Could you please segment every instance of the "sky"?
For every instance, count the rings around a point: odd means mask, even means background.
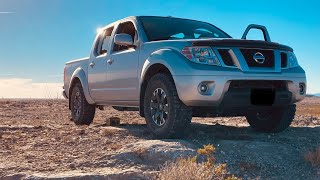
[[[0,0],[0,98],[54,98],[60,95],[63,79],[62,75],[65,61],[88,56],[98,28],[128,16],[139,15],[154,15],[179,17],[204,21],[214,24],[225,31],[234,38],[241,38],[246,26],[253,23],[265,25],[268,29],[272,41],[291,46],[294,50],[300,65],[307,71],[308,93],[320,93],[320,60],[317,54],[320,50],[320,20],[319,1],[269,0],[254,1],[214,0],[209,1],[193,0],[166,1],[152,0],[147,1],[105,0]]]

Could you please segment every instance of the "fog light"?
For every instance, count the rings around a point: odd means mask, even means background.
[[[199,85],[199,89],[200,93],[204,93],[207,92],[208,88],[208,85],[205,83],[200,83]]]
[[[302,96],[305,92],[305,87],[304,83],[299,83],[299,91]]]

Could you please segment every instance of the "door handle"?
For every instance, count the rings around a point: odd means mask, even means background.
[[[114,61],[112,59],[108,59],[110,60],[107,60],[107,62],[110,66]]]
[[[96,63],[92,62],[88,65],[92,67],[96,65],[94,64]]]

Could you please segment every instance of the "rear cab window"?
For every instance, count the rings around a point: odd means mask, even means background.
[[[113,25],[112,27],[110,27],[104,30],[103,31],[100,35],[99,38],[96,43],[95,50],[95,54],[98,56],[104,55],[108,53],[108,49],[111,41],[111,36],[114,29]]]

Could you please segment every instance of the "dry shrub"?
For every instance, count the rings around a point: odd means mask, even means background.
[[[320,147],[318,147],[315,151],[311,151],[306,153],[304,157],[306,161],[311,163],[313,167],[314,166],[320,166]]]
[[[166,164],[161,170],[158,176],[158,179],[163,180],[181,180],[179,179],[188,180],[238,180],[242,179],[232,175],[228,174],[227,169],[227,164],[216,164],[213,154],[215,152],[215,148],[211,145],[204,145],[203,148],[198,149],[198,154],[206,156],[206,161],[202,162],[201,163],[197,162],[197,156],[191,158],[191,157],[183,159],[184,158],[179,158],[176,162]]]
[[[10,101],[9,100],[5,100],[4,102],[3,100],[3,104],[8,105],[6,104],[10,104]]]

